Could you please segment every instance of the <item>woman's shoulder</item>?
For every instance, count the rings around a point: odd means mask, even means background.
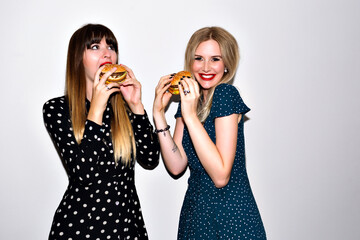
[[[43,111],[46,112],[53,111],[57,111],[61,112],[68,108],[67,102],[65,96],[60,96],[62,97],[58,97],[50,99],[44,103],[43,107]]]
[[[229,115],[235,113],[239,113],[244,114],[251,110],[249,109],[243,101],[237,88],[234,86],[230,84],[223,83],[223,84],[218,85],[215,89],[213,97],[212,109],[213,117],[220,117]]]
[[[229,98],[229,97],[233,98],[234,97],[240,97],[240,95],[238,89],[234,86],[230,84],[224,83],[217,85],[214,91],[214,98],[219,98],[221,99],[223,97]]]

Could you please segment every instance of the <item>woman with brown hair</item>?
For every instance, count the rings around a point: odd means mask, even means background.
[[[179,86],[181,100],[176,115],[176,127],[172,138],[165,117],[165,109],[170,100],[172,94],[168,92],[173,75],[168,75],[161,78],[157,87],[153,110],[153,115],[160,143],[161,151],[167,169],[174,175],[180,175],[189,165],[190,173],[188,187],[181,212],[178,235],[178,239],[184,240],[195,239],[267,239],[261,217],[251,189],[246,170],[245,159],[244,134],[244,115],[250,110],[243,101],[237,89],[228,83],[234,78],[239,60],[238,46],[234,37],[224,29],[217,27],[206,27],[195,32],[189,40],[185,55],[185,70],[192,73],[193,78],[184,78]]]
[[[88,24],[77,30],[70,39],[67,58],[65,96],[51,99],[43,105],[43,116],[45,125],[66,169],[69,180],[69,184],[61,202],[56,211],[48,239],[148,239],[134,182],[134,168],[136,159],[143,167],[151,169],[157,166],[159,157],[159,144],[141,101],[141,86],[131,69],[123,65],[128,73],[125,81],[121,83],[106,83],[107,78],[115,69],[108,72],[100,78],[99,75],[105,64],[114,64],[118,62],[118,43],[112,31],[103,25],[93,24]]]

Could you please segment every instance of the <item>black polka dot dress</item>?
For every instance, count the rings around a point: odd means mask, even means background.
[[[186,126],[185,126],[182,144],[187,155],[190,172],[190,176],[188,182],[188,186],[181,212],[178,235],[178,240],[209,240],[222,239],[226,240],[235,239],[247,240],[252,239],[260,240],[265,240],[266,236],[261,217],[258,210],[249,182],[246,170],[245,161],[244,132],[243,134],[244,120],[243,116],[238,125],[237,147],[233,166],[230,179],[227,185],[222,188],[216,188],[211,179],[201,164],[197,156]],[[228,116],[234,113],[245,115],[250,109],[244,103],[235,87],[228,84],[221,84],[216,87],[213,97],[213,101],[210,113],[204,124],[204,127],[213,142],[216,143],[215,124],[215,118],[220,117]],[[181,109],[179,104],[178,112],[174,117],[181,117]]]
[[[134,182],[134,160],[130,166],[124,166],[120,161],[116,166],[113,155],[110,126],[111,107],[109,103],[104,113],[102,126],[88,120],[86,120],[84,134],[81,143],[77,145],[72,129],[69,113],[68,104],[64,96],[50,100],[43,105],[43,116],[45,125],[67,171],[69,180],[69,184],[63,197],[55,213],[49,236],[49,239],[64,239],[68,240],[87,239],[97,239],[101,240],[108,239],[148,239],[139,201]],[[157,137],[153,132],[153,128],[149,121],[147,115],[137,115],[129,113],[129,118],[133,126],[137,149],[137,161],[146,168],[154,168],[158,164],[159,156],[159,145]],[[86,100],[87,110],[90,106],[90,102]]]

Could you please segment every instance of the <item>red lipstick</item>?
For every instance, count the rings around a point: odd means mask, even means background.
[[[217,75],[215,74],[201,74],[199,73],[200,76],[202,80],[206,81],[210,81]]]
[[[101,67],[106,64],[112,64],[112,62],[105,62],[101,64],[100,63],[100,67]]]

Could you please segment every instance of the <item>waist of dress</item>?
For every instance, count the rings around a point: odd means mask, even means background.
[[[204,171],[203,171],[194,170],[190,172],[190,176],[188,180],[188,189],[194,194],[208,193],[209,192],[216,191],[216,188],[212,180],[206,172]]]
[[[246,172],[243,172],[240,174],[232,172],[229,181],[227,185],[222,188],[217,188],[212,180],[208,174],[203,170],[196,169],[192,169],[190,172],[190,176],[188,180],[188,188],[190,188],[194,190],[199,189],[203,192],[214,192],[218,193],[224,191],[226,191],[229,187],[232,188],[248,188],[249,186],[249,181]]]
[[[92,188],[100,188],[104,187],[106,188],[123,189],[132,189],[135,187],[135,183],[132,177],[131,181],[127,178],[117,177],[119,178],[103,178],[90,181],[80,181],[79,179],[75,178],[69,178],[69,186],[75,187],[83,189],[88,190]]]
[[[190,172],[189,181],[198,182],[198,181],[202,181],[203,179],[204,178],[209,177],[207,173],[203,170],[195,169],[191,169]]]

